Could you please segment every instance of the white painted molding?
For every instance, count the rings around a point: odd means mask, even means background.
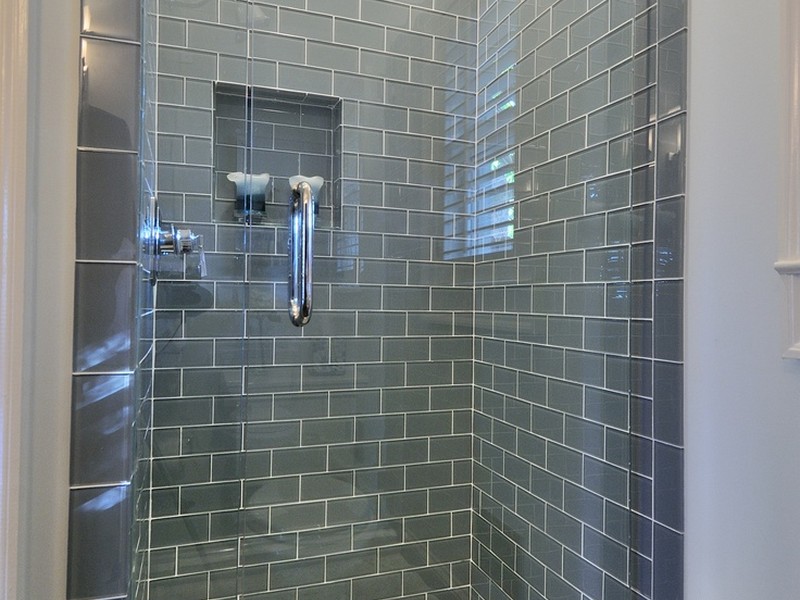
[[[20,498],[21,455],[23,442],[22,405],[23,374],[24,366],[22,354],[23,336],[27,178],[27,122],[28,0],[0,1],[0,194],[0,331],[0,453],[0,600],[14,600],[18,598]]]
[[[780,256],[774,267],[783,280],[785,292],[786,315],[783,357],[788,358],[800,358],[800,31],[800,7],[796,1],[783,2],[784,20],[785,75],[786,89],[785,109],[787,128],[787,136],[783,143],[785,155],[782,191],[782,195],[779,199],[782,228],[780,235]]]
[[[21,542],[19,586],[20,600],[64,600],[67,583],[67,558],[69,511],[69,480],[75,239],[79,77],[80,2],[59,0],[26,0],[29,5],[28,111],[28,207],[26,255],[26,284],[23,410],[25,445],[23,461]]]

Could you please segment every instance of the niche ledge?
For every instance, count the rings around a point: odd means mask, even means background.
[[[305,94],[241,85],[216,83],[214,96],[214,217],[217,222],[247,222],[254,224],[286,226],[291,189],[288,179],[298,174],[323,177],[325,181],[317,199],[319,206],[316,227],[323,229],[341,229],[341,98]],[[236,172],[254,174],[268,173],[270,178],[266,191],[263,213],[246,217],[236,205],[236,187],[227,176]]]

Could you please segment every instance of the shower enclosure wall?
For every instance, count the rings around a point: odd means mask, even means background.
[[[682,254],[685,93],[685,5],[677,0],[589,0],[468,2],[453,0],[298,0],[290,2],[148,0],[144,6],[143,197],[157,196],[163,219],[202,234],[208,272],[201,277],[198,255],[161,258],[156,286],[142,277],[141,399],[137,407],[131,598],[203,599],[423,598],[672,599],[682,598]],[[291,326],[286,309],[288,177],[297,174],[326,176],[315,243],[314,317],[303,329]],[[226,174],[272,173],[263,217],[238,220]]]

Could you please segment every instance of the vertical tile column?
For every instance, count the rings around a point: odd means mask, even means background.
[[[70,520],[68,598],[127,598],[129,578],[129,545],[131,522],[131,482],[133,474],[133,414],[135,402],[134,375],[137,363],[136,331],[137,211],[139,193],[138,160],[140,107],[140,3],[136,0],[82,0],[80,75],[81,87],[78,144],[77,233],[75,276],[76,280],[74,328]]]

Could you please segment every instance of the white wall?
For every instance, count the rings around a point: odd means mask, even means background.
[[[800,360],[781,359],[785,322],[783,285],[772,265],[779,255],[780,213],[786,125],[784,95],[787,89],[782,52],[782,6],[780,0],[690,0],[689,158],[687,210],[686,333],[686,587],[688,600],[800,599]]]
[[[69,487],[70,387],[71,380],[77,123],[79,2],[57,0],[1,0],[3,9],[0,24],[4,52],[9,52],[9,41],[23,46],[11,69],[4,53],[0,81],[16,80],[3,89],[25,104],[21,107],[4,96],[0,136],[4,143],[17,139],[14,161],[1,161],[13,165],[14,186],[3,176],[0,224],[15,231],[0,230],[4,238],[0,256],[4,301],[11,299],[13,310],[2,314],[15,322],[0,322],[0,336],[15,355],[5,363],[0,412],[0,452],[3,502],[0,508],[0,530],[3,534],[1,600],[63,600],[66,593],[66,563]]]

